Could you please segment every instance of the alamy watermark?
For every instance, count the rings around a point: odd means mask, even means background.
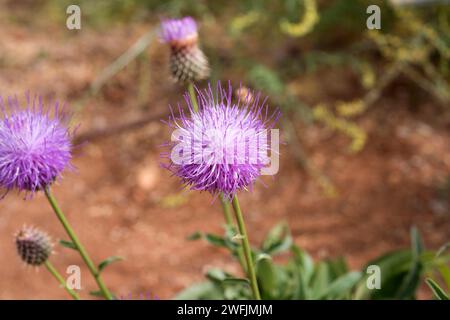
[[[66,27],[70,30],[80,30],[81,28],[81,8],[77,5],[69,5],[66,10],[66,13],[70,15],[66,18]]]
[[[369,30],[372,30],[377,29],[377,30],[381,29],[381,10],[379,6],[377,5],[371,5],[367,7],[366,12],[366,13],[371,15],[366,19],[366,25]]]
[[[66,270],[66,273],[70,275],[66,278],[66,285],[69,289],[76,290],[81,290],[81,270],[79,266],[77,265],[69,265]]]
[[[376,289],[381,289],[381,270],[379,266],[377,265],[369,265],[366,270],[366,274],[371,274],[367,277],[366,282],[366,287],[371,290]]]
[[[244,134],[237,133],[232,135],[232,137],[223,136],[221,131],[212,129],[202,134],[200,129],[194,130],[193,134],[186,134],[186,131],[182,129],[176,129],[172,134],[171,141],[176,143],[171,152],[170,158],[174,164],[180,165],[197,164],[216,165],[220,164],[229,165],[262,165],[261,171],[261,175],[275,175],[279,169],[279,129],[263,130],[246,130]],[[201,135],[201,139],[197,138]]]

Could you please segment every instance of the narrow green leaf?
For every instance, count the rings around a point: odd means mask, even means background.
[[[75,250],[78,250],[74,243],[70,241],[62,240],[60,240],[59,243],[61,246]]]
[[[102,292],[100,291],[91,291],[88,293],[92,296],[99,297],[104,297]]]
[[[442,300],[449,300],[449,296],[445,292],[435,281],[430,278],[427,278],[426,281],[427,284],[433,292],[434,295],[437,299]]]
[[[450,249],[450,242],[447,243],[440,247],[436,253],[436,257],[439,257],[440,256],[449,249]]]
[[[196,283],[185,289],[179,293],[173,298],[176,300],[199,300],[204,299],[219,300],[223,300],[224,298],[223,294],[219,286],[216,286],[213,282],[209,281],[203,281],[205,282]]]
[[[303,276],[304,276],[306,283],[309,283],[311,277],[312,277],[314,270],[314,263],[311,257],[307,252],[302,250],[295,245],[291,246],[291,250],[294,256],[294,259],[297,265],[301,268]]]
[[[437,266],[437,268],[440,273],[446,284],[448,289],[450,290],[450,269],[447,264],[442,263]]]
[[[312,259],[307,252],[302,250],[298,246],[294,245],[290,247],[294,257],[293,260],[297,270],[298,285],[296,295],[300,299],[311,299],[311,289],[309,285],[314,272],[314,263]]]
[[[228,277],[223,280],[224,285],[225,284],[241,284],[250,285],[250,283],[248,279],[242,278]]]
[[[273,254],[284,251],[289,249],[292,244],[292,240],[287,223],[283,222],[279,223],[272,228],[267,235],[261,247],[264,252],[271,254]]]
[[[396,294],[403,281],[405,276],[410,270],[412,258],[412,254],[410,250],[395,250],[387,253],[371,261],[361,270],[365,277],[361,281],[358,287],[356,299],[392,299],[396,298]],[[370,276],[367,272],[367,268],[371,265],[379,266],[382,277],[381,278],[381,290],[371,290],[367,287],[366,280]]]
[[[330,283],[329,271],[328,266],[325,262],[319,262],[316,269],[314,274],[311,280],[312,297],[310,298],[314,299],[318,299],[325,291],[329,285]]]
[[[324,298],[331,299],[342,299],[345,295],[349,293],[354,286],[359,282],[362,276],[361,272],[350,272],[341,276],[331,283],[317,298],[320,299],[326,299]]]
[[[221,283],[227,278],[230,277],[227,273],[222,270],[217,268],[213,268],[213,269],[208,270],[206,274],[206,277],[212,281],[216,282]]]
[[[192,241],[197,240],[202,238],[202,233],[198,231],[195,232],[191,234],[187,237],[187,240]]]
[[[341,276],[346,274],[349,270],[348,271],[348,266],[344,258],[342,257],[335,258],[337,259],[327,261],[329,268],[330,272],[330,276],[332,280],[336,279]]]
[[[109,265],[115,262],[120,261],[125,259],[122,257],[116,256],[112,256],[102,261],[98,266],[99,272],[101,272]]]
[[[224,238],[220,236],[213,234],[206,234],[205,237],[206,240],[211,244],[218,247],[226,247],[226,243]]]
[[[420,283],[420,276],[423,269],[423,266],[420,258],[423,250],[423,246],[421,238],[419,232],[414,226],[411,230],[411,245],[412,259],[409,271],[403,280],[396,294],[396,299],[409,299],[413,298],[416,290]]]
[[[266,254],[259,254],[256,260],[256,271],[259,285],[261,289],[263,297],[267,296],[268,299],[273,298],[276,289],[277,281],[274,268],[274,265],[270,256]]]

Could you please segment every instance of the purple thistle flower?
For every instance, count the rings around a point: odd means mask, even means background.
[[[198,35],[197,34],[197,25],[195,21],[192,17],[186,17],[179,19],[165,19],[161,21],[161,40],[167,43],[172,43],[183,42],[191,40],[196,40]]]
[[[70,165],[72,144],[71,139],[72,135],[67,126],[70,116],[64,111],[64,107],[60,107],[57,101],[52,108],[45,108],[41,97],[31,99],[27,93],[27,104],[25,108],[20,108],[17,98],[8,97],[9,112],[6,110],[2,96],[0,99],[0,106],[4,117],[0,121],[0,186],[6,189],[6,193],[13,189],[33,193],[48,186],[61,176],[61,172]]]
[[[262,101],[260,93],[255,94],[251,93],[244,99],[239,97],[236,103],[232,101],[232,88],[230,83],[227,90],[222,88],[219,81],[215,95],[210,84],[208,88],[202,91],[197,90],[198,112],[194,112],[190,97],[186,93],[185,98],[190,113],[188,117],[178,104],[179,116],[175,117],[172,111],[168,124],[176,130],[172,133],[171,151],[170,155],[171,163],[165,166],[182,180],[183,184],[194,190],[208,191],[214,195],[222,193],[231,200],[238,190],[251,189],[253,184],[261,174],[261,170],[269,163],[269,152],[271,148],[267,140],[268,130],[272,129],[281,113],[277,110],[270,115],[266,102],[267,98]]]

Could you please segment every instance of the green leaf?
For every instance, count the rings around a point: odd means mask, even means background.
[[[198,231],[195,232],[191,234],[187,237],[187,240],[192,241],[197,240],[202,238],[202,233]]]
[[[247,279],[239,278],[233,276],[220,269],[215,268],[207,271],[206,276],[207,278],[217,284],[224,285],[243,285],[247,286],[249,285],[249,281]]]
[[[223,237],[213,234],[205,234],[205,239],[211,244],[215,246],[220,247],[226,248],[233,252],[237,249],[238,245],[231,239],[227,237]]]
[[[263,242],[262,247],[262,251],[267,252],[265,253],[273,254],[288,250],[292,244],[292,238],[289,231],[288,225],[284,222],[277,224],[271,229]]]
[[[256,271],[259,285],[261,289],[263,297],[270,299],[274,296],[276,288],[277,283],[275,271],[273,262],[270,256],[266,254],[260,254],[256,260]]]
[[[103,298],[104,297],[103,293],[99,290],[97,291],[90,291],[89,293],[90,295],[95,297],[99,297]]]
[[[313,274],[314,270],[314,263],[311,257],[307,252],[302,250],[295,245],[291,246],[291,250],[294,256],[294,259],[296,263],[299,267],[301,267],[302,271],[304,274],[307,281],[309,281],[309,280]]]
[[[443,264],[438,265],[437,269],[438,269],[447,286],[447,287],[450,291],[450,268],[446,265],[442,263]]]
[[[237,235],[233,236],[235,237],[229,238],[228,235],[225,239],[225,244],[228,249],[235,254],[237,253],[238,248],[242,247],[241,246],[240,241],[242,241],[235,238],[239,236]],[[235,242],[238,241],[240,242]]]
[[[122,257],[116,256],[112,256],[102,261],[98,266],[99,273],[100,272],[101,272],[109,265],[115,262],[120,261],[125,259]]]
[[[398,299],[399,288],[404,286],[405,280],[409,273],[410,273],[413,259],[413,253],[409,250],[396,250],[387,253],[371,261],[362,269],[362,273],[367,275],[360,281],[355,299]],[[368,289],[366,283],[367,279],[370,275],[367,274],[367,268],[371,265],[379,266],[382,277],[381,278],[381,289]]]
[[[316,299],[322,299],[326,298],[330,299],[332,298],[337,299],[341,299],[351,291],[360,280],[363,275],[359,272],[350,272],[341,276],[331,283]]]
[[[250,283],[248,279],[243,278],[229,277],[228,277],[223,280],[224,285],[225,284],[239,284],[250,285]]]
[[[227,246],[225,239],[223,237],[213,234],[206,234],[205,237],[206,240],[211,244],[218,247],[222,247],[226,248]]]
[[[420,280],[421,272],[423,268],[422,263],[420,258],[423,250],[423,246],[421,238],[418,231],[415,227],[411,229],[411,246],[412,258],[411,265],[409,271],[402,282],[396,294],[396,299],[409,299],[413,297],[418,286],[419,286]]]
[[[61,246],[75,250],[79,251],[78,250],[76,246],[73,242],[64,240],[60,240],[59,243]]]
[[[194,284],[177,294],[174,298],[176,300],[201,300],[205,299],[212,300],[223,300],[224,296],[220,288],[210,281],[206,281]]]
[[[294,257],[293,260],[297,270],[298,286],[297,292],[295,294],[296,299],[311,299],[311,291],[309,285],[314,272],[314,263],[310,255],[295,245],[294,244],[291,248]]]
[[[427,278],[426,281],[427,284],[433,292],[434,296],[439,300],[449,300],[449,297],[445,292],[435,281],[430,278]]]
[[[222,270],[217,268],[213,268],[213,269],[208,270],[206,274],[206,277],[212,281],[216,282],[221,284],[226,278],[230,277],[227,273]]]
[[[447,243],[440,247],[436,253],[436,257],[439,257],[440,256],[450,248],[450,242]]]
[[[311,286],[312,292],[312,299],[318,299],[326,290],[330,283],[329,270],[327,263],[323,262],[319,262],[312,278]]]
[[[334,280],[341,276],[347,274],[348,270],[348,266],[344,258],[343,257],[339,257],[336,259],[327,261],[329,268],[331,280],[332,279]]]
[[[411,229],[411,238],[412,248],[409,250],[398,250],[389,252],[374,260],[368,263],[361,272],[366,273],[367,267],[371,265],[376,265],[380,268],[381,276],[381,289],[373,290],[368,289],[366,285],[366,281],[369,275],[365,276],[360,283],[355,298],[360,299],[409,299],[414,298],[415,292],[420,282],[420,277],[424,270],[422,261],[424,257],[422,243],[420,236],[416,229]]]

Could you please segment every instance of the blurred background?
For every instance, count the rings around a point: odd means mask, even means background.
[[[24,101],[23,93],[28,91],[42,95],[47,102],[55,99],[66,101],[75,114],[74,122],[81,123],[74,140],[79,144],[74,159],[75,171],[67,173],[54,189],[54,193],[94,260],[100,261],[111,255],[122,255],[126,260],[110,266],[103,277],[114,292],[122,294],[150,292],[162,299],[169,299],[186,287],[202,279],[209,268],[219,267],[236,274],[240,273],[239,265],[222,249],[215,248],[202,241],[189,241],[188,236],[196,232],[222,233],[223,219],[219,203],[208,194],[183,190],[179,181],[160,167],[161,144],[168,140],[171,132],[160,120],[168,117],[168,106],[181,102],[184,88],[170,81],[168,62],[169,49],[157,39],[160,18],[191,15],[199,22],[200,44],[211,64],[211,81],[226,80],[258,90],[269,96],[269,104],[282,110],[283,116],[278,125],[283,141],[279,174],[263,178],[252,192],[243,192],[240,197],[252,242],[257,245],[273,225],[283,220],[288,223],[295,243],[309,252],[315,260],[345,256],[351,269],[360,269],[370,260],[388,251],[410,246],[410,228],[416,225],[427,248],[435,251],[450,238],[450,6],[448,1],[282,0],[276,1],[136,0],[112,1],[0,0],[0,92],[3,97],[16,94]],[[11,191],[0,204],[0,299],[58,299],[67,297],[47,272],[25,267],[16,255],[12,234],[24,224],[35,225],[49,232],[55,240],[67,238],[42,194],[25,201],[22,196]],[[68,265],[82,264],[76,252],[57,245],[52,262],[64,274]],[[366,9],[371,3],[381,7],[381,30],[368,30]],[[66,9],[72,3],[81,7],[81,30],[68,30]],[[82,265],[82,297],[88,298],[95,285]],[[422,287],[418,298],[431,298],[430,291]]]

